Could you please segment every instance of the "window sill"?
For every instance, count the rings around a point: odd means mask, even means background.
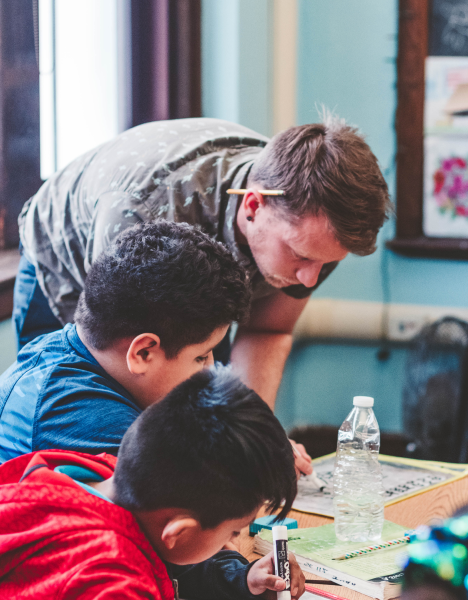
[[[468,239],[464,238],[433,238],[424,236],[420,236],[415,238],[396,238],[387,242],[386,245],[389,249],[399,254],[410,257],[435,258],[458,260],[468,260]]]
[[[18,267],[20,258],[20,254],[18,249],[0,250],[0,321],[11,317],[13,306],[13,290],[16,276],[18,271]]]

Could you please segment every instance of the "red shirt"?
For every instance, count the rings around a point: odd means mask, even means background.
[[[53,470],[60,465],[75,465],[87,468],[107,479],[114,473],[116,458],[106,454],[95,456],[68,451],[50,450],[24,455],[0,465],[0,599],[40,599],[121,600],[137,599],[174,600],[174,590],[165,567],[142,532],[135,518],[129,511],[85,491],[72,478]]]

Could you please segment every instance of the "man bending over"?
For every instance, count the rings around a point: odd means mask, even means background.
[[[81,156],[51,177],[25,206],[19,221],[23,254],[15,288],[13,316],[20,346],[40,334],[71,322],[89,267],[101,252],[122,231],[137,222],[151,222],[157,218],[194,224],[212,237],[224,243],[249,270],[253,291],[252,311],[248,320],[238,330],[230,359],[240,378],[272,407],[292,341],[292,330],[311,293],[325,280],[349,251],[362,257],[375,251],[377,234],[390,208],[387,186],[373,153],[357,130],[337,118],[326,117],[325,122],[292,127],[269,139],[245,127],[216,119],[181,119],[149,123],[133,128]],[[217,355],[227,361],[230,344],[227,338],[224,356]],[[239,195],[228,190],[245,190]],[[271,195],[279,190],[283,195]]]

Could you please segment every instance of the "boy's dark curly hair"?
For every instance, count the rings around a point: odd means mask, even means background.
[[[125,230],[94,262],[87,276],[74,318],[83,329],[87,342],[94,348],[100,350],[107,348],[117,339],[151,333],[158,335],[167,358],[174,358],[185,346],[204,342],[217,329],[234,321],[243,322],[248,315],[251,293],[246,271],[223,245],[190,225],[159,220],[153,223],[138,225]]]

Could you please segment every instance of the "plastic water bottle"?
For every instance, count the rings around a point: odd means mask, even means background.
[[[381,470],[378,460],[380,445],[380,430],[373,411],[374,398],[356,395],[353,400],[354,407],[339,430],[333,482],[334,496],[335,533],[338,540],[360,542],[380,539],[383,526],[384,495]]]

